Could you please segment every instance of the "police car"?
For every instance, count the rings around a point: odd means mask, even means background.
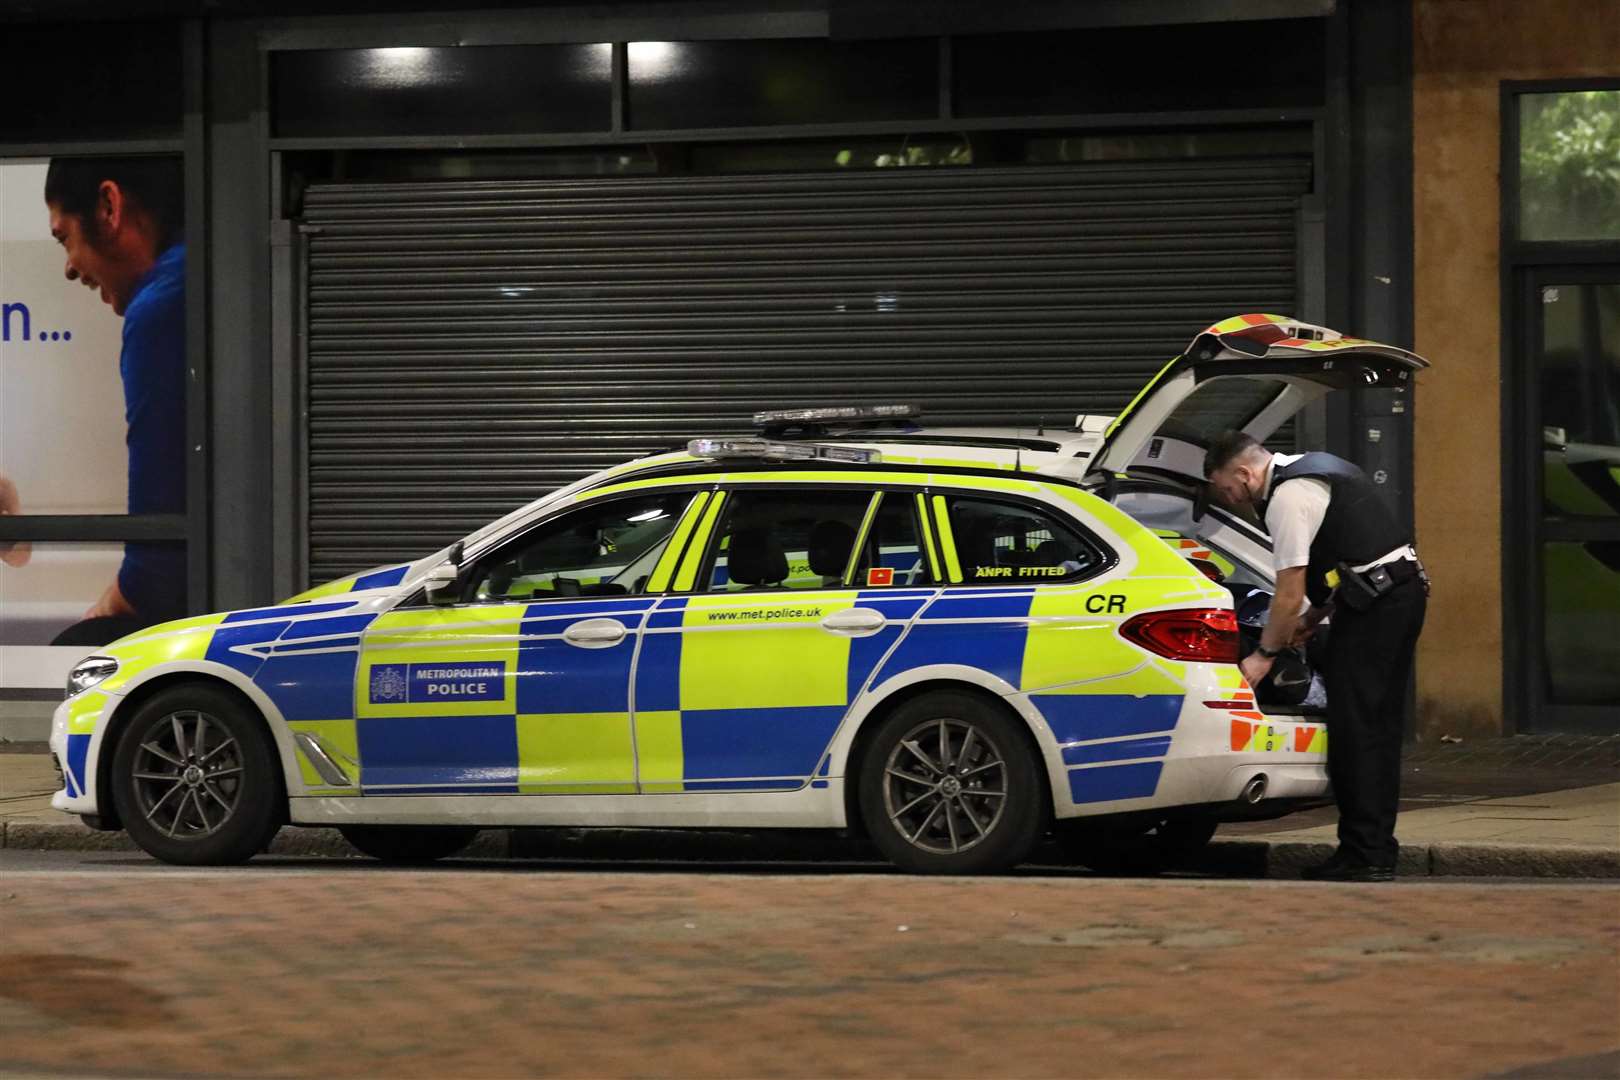
[[[428,557],[335,581],[275,606],[177,620],[130,635],[75,667],[50,738],[65,779],[52,804],[101,828],[123,828],[154,857],[186,865],[239,862],[264,849],[281,823],[337,827],[360,850],[385,859],[422,860],[454,854],[484,826],[858,828],[896,865],[920,872],[986,872],[1015,865],[1052,829],[1094,866],[1137,855],[1195,850],[1223,819],[1283,813],[1326,794],[1326,732],[1319,714],[1267,707],[1241,677],[1233,590],[1269,584],[1264,534],[1202,500],[1201,442],[1228,425],[1265,438],[1306,403],[1339,386],[1402,386],[1424,362],[1410,353],[1274,316],[1244,316],[1209,327],[1118,417],[1059,434],[921,429],[905,408],[762,414],[759,437],[698,439],[681,451],[628,462],[554,492]]]

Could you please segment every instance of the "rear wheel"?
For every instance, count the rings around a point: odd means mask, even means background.
[[[970,694],[957,691],[933,691],[905,703],[880,722],[863,757],[859,779],[860,810],[870,838],[883,854],[904,870],[927,873],[978,873],[1004,870],[1024,860],[1040,835],[1043,788],[1034,755],[1016,720],[1001,709]]]
[[[1115,875],[1150,875],[1186,866],[1199,856],[1209,843],[1217,829],[1217,822],[1195,818],[1177,818],[1125,827],[1106,821],[1076,821],[1068,823],[1060,833],[1060,840],[1065,851],[1072,860],[1100,873]]]
[[[272,741],[261,719],[233,694],[220,687],[197,684],[162,691],[140,707],[121,736],[113,754],[111,788],[118,815],[129,835],[143,850],[167,862],[190,865],[222,865],[242,862],[266,848],[278,829],[286,805],[282,777]]]
[[[479,832],[479,828],[470,826],[348,825],[338,827],[339,832],[351,845],[364,854],[382,861],[397,863],[425,863],[454,855],[469,845]]]

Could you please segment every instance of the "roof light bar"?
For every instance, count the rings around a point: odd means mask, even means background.
[[[697,457],[711,459],[737,458],[783,460],[821,460],[865,464],[881,462],[881,454],[874,450],[804,442],[779,442],[762,438],[701,438],[688,442],[688,452]]]
[[[866,421],[908,418],[921,415],[921,410],[918,406],[909,404],[889,404],[883,405],[776,410],[756,412],[753,417],[754,425],[760,427],[779,427],[784,425],[825,423],[831,421]]]

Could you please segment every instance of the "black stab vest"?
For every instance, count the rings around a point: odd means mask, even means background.
[[[1305,477],[1326,481],[1332,490],[1325,517],[1310,547],[1306,578],[1306,594],[1314,606],[1324,604],[1332,591],[1325,576],[1342,561],[1356,567],[1368,563],[1412,541],[1411,534],[1400,523],[1378,489],[1358,466],[1337,456],[1322,452],[1311,452],[1288,464],[1273,467],[1270,494],[1274,497],[1280,484]],[[1269,501],[1260,508],[1263,522]]]

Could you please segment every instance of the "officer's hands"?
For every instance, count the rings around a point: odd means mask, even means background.
[[[1326,605],[1320,607],[1312,605],[1302,616],[1290,636],[1288,646],[1294,648],[1302,647],[1312,637],[1326,617],[1331,609]]]
[[[1261,656],[1257,651],[1242,659],[1240,666],[1241,671],[1251,688],[1257,688],[1260,683],[1270,672],[1274,663],[1274,659]]]
[[[31,543],[0,541],[0,562],[16,567],[24,566],[31,560]],[[0,473],[0,515],[8,515],[20,513],[20,501],[15,484]]]

